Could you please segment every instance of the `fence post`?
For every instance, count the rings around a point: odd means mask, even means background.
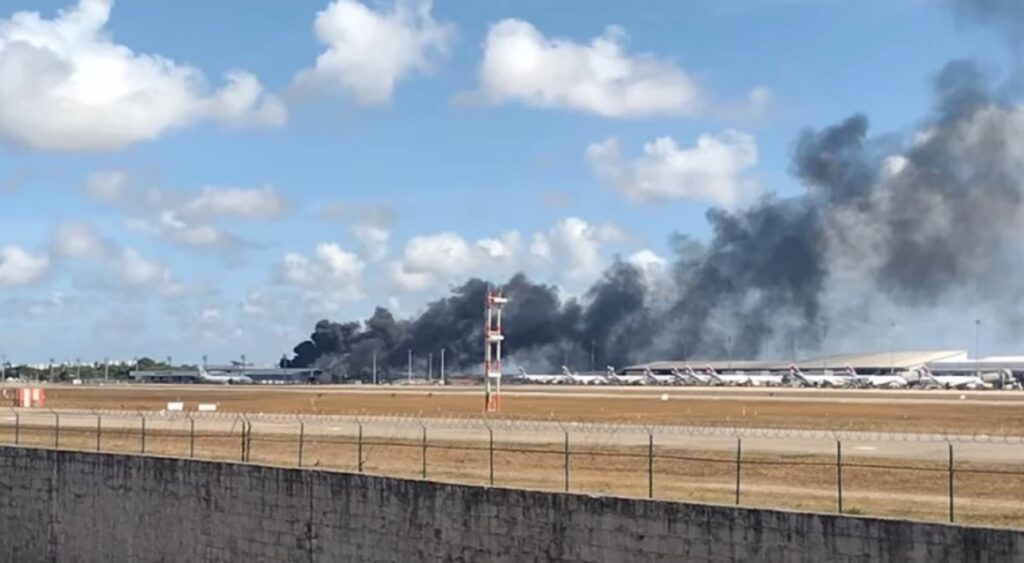
[[[427,473],[427,430],[424,425],[422,428],[422,479],[426,479]]]
[[[194,459],[195,428],[195,421],[190,414],[188,418],[190,422],[190,427],[189,450],[189,458]]]
[[[564,431],[564,485],[566,493],[570,491],[570,452],[569,435],[568,431]]]
[[[952,442],[948,442],[948,452],[949,468],[948,473],[949,485],[949,520],[951,524],[955,521],[954,514],[954,450]]]
[[[243,419],[240,426],[240,455],[240,460],[243,461],[245,460],[245,441],[246,423],[244,419]]]
[[[842,481],[842,449],[841,440],[836,440],[837,452],[837,491],[838,511],[841,515],[843,512],[843,504]]]
[[[649,433],[648,456],[648,494],[649,498],[654,498],[653,471],[654,447],[654,440],[653,433]]]
[[[363,443],[363,426],[361,423],[358,425],[357,458],[357,468],[359,473],[363,473],[363,457],[362,453]]]
[[[60,417],[59,413],[54,412],[55,422],[55,449],[59,449],[60,425]]]
[[[101,415],[97,413],[96,418],[97,416],[96,443],[96,450],[97,452],[101,451],[101,442],[102,430]]]
[[[736,478],[735,501],[736,506],[740,504],[741,478],[741,467],[742,445],[742,441],[741,437],[737,436],[736,468]]]
[[[300,428],[298,450],[298,467],[302,468],[303,462],[304,435],[304,422],[300,420]]]
[[[146,450],[146,418],[144,414],[140,414],[141,422],[141,453],[145,454]]]
[[[490,486],[494,487],[494,436],[492,428],[488,428],[489,434],[489,466],[490,482]]]

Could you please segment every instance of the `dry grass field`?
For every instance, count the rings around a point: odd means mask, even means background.
[[[557,392],[540,395],[517,394],[514,390],[503,396],[501,418],[620,422],[648,424],[677,424],[860,430],[967,434],[982,433],[1024,435],[1024,397],[990,392],[983,406],[977,401],[886,400],[910,396],[898,392],[848,395],[875,397],[875,401],[843,402],[845,395],[833,392],[801,393],[794,400],[792,392],[733,393],[709,398],[702,394],[672,393],[668,401],[659,401],[657,389],[641,395],[631,391],[607,391],[620,395],[615,398],[585,395],[561,396]],[[372,392],[343,392],[337,388],[293,387],[232,388],[205,386],[166,386],[152,385],[128,387],[56,387],[47,389],[47,407],[63,409],[162,410],[169,401],[183,401],[192,406],[200,402],[218,403],[218,409],[225,412],[397,415],[480,417],[482,401],[480,392],[449,393],[427,388],[421,391],[376,389]],[[957,397],[943,392],[924,397]]]

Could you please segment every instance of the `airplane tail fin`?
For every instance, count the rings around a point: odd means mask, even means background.
[[[563,365],[561,368],[562,374],[566,376],[571,376],[572,374],[568,367]]]

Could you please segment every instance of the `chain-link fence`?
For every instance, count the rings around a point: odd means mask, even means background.
[[[696,501],[1024,527],[1024,436],[927,434],[682,426],[653,426],[506,420],[385,417],[259,415],[106,411],[49,411],[14,409],[0,412],[0,444],[157,455],[315,468],[471,484],[688,501]]]

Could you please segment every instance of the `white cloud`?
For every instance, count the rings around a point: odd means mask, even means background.
[[[84,186],[87,195],[93,199],[109,203],[117,203],[123,201],[130,189],[129,179],[128,174],[122,171],[106,171],[92,173],[87,177]]]
[[[388,253],[388,246],[391,234],[389,229],[383,227],[367,224],[357,224],[352,227],[352,232],[363,247],[363,251],[368,260],[372,262],[379,262],[385,259]]]
[[[212,92],[201,70],[155,54],[141,54],[113,41],[106,27],[114,0],[79,0],[77,6],[60,11],[55,19],[44,19],[38,12],[20,12],[0,21],[0,135],[21,144],[41,150],[74,151],[113,151],[138,142],[152,140],[169,131],[203,121],[217,121],[229,124],[282,125],[286,118],[284,107],[274,96],[265,93],[257,78],[243,71],[231,71],[226,75],[227,85]]]
[[[128,288],[140,290],[154,291],[165,297],[173,297],[182,295],[187,289],[184,285],[174,280],[169,269],[158,262],[148,259],[132,249],[127,248],[122,250],[113,262],[113,269],[119,283]]]
[[[693,148],[680,148],[672,137],[662,137],[644,145],[643,155],[624,162],[617,139],[612,138],[590,145],[586,151],[586,158],[595,176],[609,183],[633,202],[653,202],[677,200],[692,200],[732,207],[756,191],[756,184],[747,177],[747,172],[757,163],[758,153],[754,136],[731,129],[717,135],[703,134]]]
[[[531,255],[540,262],[558,266],[560,274],[570,282],[587,282],[593,280],[603,269],[607,263],[602,251],[603,245],[623,242],[626,235],[619,229],[611,225],[592,225],[579,218],[570,217],[561,221],[546,232],[534,234],[530,249]]]
[[[17,246],[10,245],[0,248],[0,287],[9,287],[26,285],[38,280],[46,274],[49,269],[50,261],[46,255],[36,256]]]
[[[357,0],[335,0],[317,15],[314,25],[315,36],[328,48],[317,59],[314,68],[304,70],[297,74],[294,84],[299,88],[317,91],[340,90],[347,93],[357,102],[364,105],[382,104],[389,101],[397,82],[413,72],[429,73],[435,59],[447,53],[454,38],[455,28],[453,24],[433,20],[430,0],[397,0],[391,10],[375,11]]]
[[[128,228],[190,248],[217,249],[233,249],[245,244],[243,240],[214,224],[219,218],[238,218],[248,220],[268,220],[280,218],[290,210],[290,204],[273,185],[255,188],[221,187],[205,187],[197,194],[151,186],[140,187],[137,180],[125,171],[106,171],[90,174],[85,181],[85,193],[93,199],[115,205],[133,215],[125,219]]]
[[[92,224],[86,221],[63,222],[54,229],[51,242],[51,250],[54,255],[69,258],[89,260],[101,260],[108,256],[111,246],[109,242],[103,239]]]
[[[611,117],[636,117],[671,114],[690,115],[701,113],[705,106],[700,88],[694,79],[674,62],[649,54],[628,54],[626,33],[621,27],[609,26],[602,35],[585,44],[576,43],[568,39],[546,37],[530,23],[515,19],[507,19],[492,25],[486,40],[484,58],[479,71],[481,94],[491,103],[515,101],[542,108],[565,108]]]
[[[248,219],[270,219],[277,218],[285,214],[288,209],[288,204],[272,185],[259,188],[234,188],[204,187],[202,192],[183,207],[182,211],[191,214],[199,216],[211,216],[236,217]]]
[[[643,249],[632,254],[627,258],[627,262],[635,266],[643,271],[656,270],[663,268],[667,265],[667,260],[649,249]]]
[[[317,307],[327,310],[335,310],[344,304],[360,300],[365,297],[362,287],[362,278],[366,265],[358,255],[344,250],[334,243],[319,243],[316,248],[314,256],[310,258],[297,253],[289,253],[284,256],[281,267],[281,277],[287,283],[305,290],[306,297]]]
[[[519,266],[521,237],[517,231],[509,231],[496,238],[484,238],[471,243],[452,231],[434,235],[414,237],[407,242],[400,261],[389,263],[388,274],[392,284],[405,291],[417,291],[457,281],[467,276],[493,277],[507,275]]]
[[[433,275],[429,273],[425,273],[409,272],[405,270],[401,261],[396,261],[388,264],[388,276],[392,284],[402,291],[411,292],[419,292],[438,285]]]

